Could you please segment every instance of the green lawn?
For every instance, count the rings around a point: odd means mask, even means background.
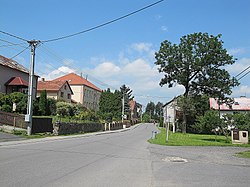
[[[155,139],[150,139],[148,140],[150,143],[162,145],[175,146],[235,146],[250,147],[250,144],[243,144],[245,145],[237,144],[232,144],[231,141],[230,136],[228,141],[225,136],[205,135],[195,134],[191,134],[187,133],[185,134],[179,133],[175,133],[169,132],[169,139],[167,143],[166,140],[166,129],[164,128],[160,128],[161,132],[158,134],[157,134]]]

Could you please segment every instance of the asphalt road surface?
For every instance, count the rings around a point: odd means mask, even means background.
[[[134,187],[161,186],[249,186],[250,182],[250,160],[234,157],[234,153],[250,149],[248,148],[226,147],[171,147],[148,144],[147,139],[151,138],[152,130],[157,130],[153,124],[145,124],[130,128],[128,131],[113,133],[96,135],[91,135],[83,137],[67,137],[59,139],[33,140],[15,142],[12,144],[8,142],[0,143],[0,187],[11,186],[25,187],[32,186],[101,186],[121,187],[124,186]]]
[[[26,138],[22,138],[22,137],[7,133],[1,132],[0,133],[0,142],[13,141],[23,140]]]

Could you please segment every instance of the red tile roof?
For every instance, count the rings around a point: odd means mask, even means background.
[[[102,92],[102,90],[84,78],[74,73],[70,73],[70,74],[65,75],[54,80],[62,80],[66,81],[66,80],[68,81],[70,85],[84,85],[89,87],[100,92]]]
[[[68,83],[67,81],[54,80],[52,81],[38,81],[37,91],[39,92],[43,90],[54,92],[56,92],[60,90],[65,84],[69,84]],[[71,89],[69,85],[69,87],[73,95],[73,93]]]
[[[250,98],[242,97],[240,98],[234,98],[234,104],[233,102],[232,107],[231,109],[228,105],[224,104],[220,105],[220,110],[225,111],[225,110],[234,111],[248,111],[246,110],[250,111]],[[210,108],[213,109],[218,110],[219,108],[217,101],[213,98],[211,98],[209,99],[210,103]]]
[[[28,82],[24,80],[20,77],[12,77],[12,78],[8,80],[5,84],[5,85],[12,86],[27,86],[28,88]]]

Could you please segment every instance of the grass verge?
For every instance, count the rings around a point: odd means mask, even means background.
[[[226,139],[226,137],[225,136],[205,135],[197,134],[193,134],[185,133],[187,134],[179,133],[175,133],[169,132],[169,139],[167,143],[166,140],[166,129],[164,128],[160,128],[161,132],[157,134],[155,139],[150,139],[148,140],[150,143],[162,145],[175,146],[235,146],[246,147],[250,147],[250,144],[233,144],[232,145],[231,140]]]
[[[237,153],[237,156],[243,158],[250,158],[250,150],[248,151]]]
[[[28,139],[41,138],[50,137],[53,135],[46,133],[39,133],[33,134],[28,136],[26,131],[22,130],[14,130],[13,133],[15,135],[23,137]]]

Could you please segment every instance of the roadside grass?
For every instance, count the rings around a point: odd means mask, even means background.
[[[226,139],[226,137],[224,136],[209,135],[195,134],[185,133],[187,134],[179,133],[172,133],[170,130],[169,135],[168,142],[166,142],[166,129],[164,128],[160,128],[161,132],[157,134],[155,139],[150,139],[148,140],[150,143],[162,145],[173,146],[233,146],[246,147],[250,147],[250,144],[233,144],[231,143],[231,139]]]
[[[237,156],[243,158],[250,158],[250,150],[248,151],[237,153]]]
[[[24,138],[30,139],[41,138],[50,137],[53,136],[49,133],[38,133],[32,134],[28,136],[26,131],[24,130],[15,130],[14,129],[13,134]]]

